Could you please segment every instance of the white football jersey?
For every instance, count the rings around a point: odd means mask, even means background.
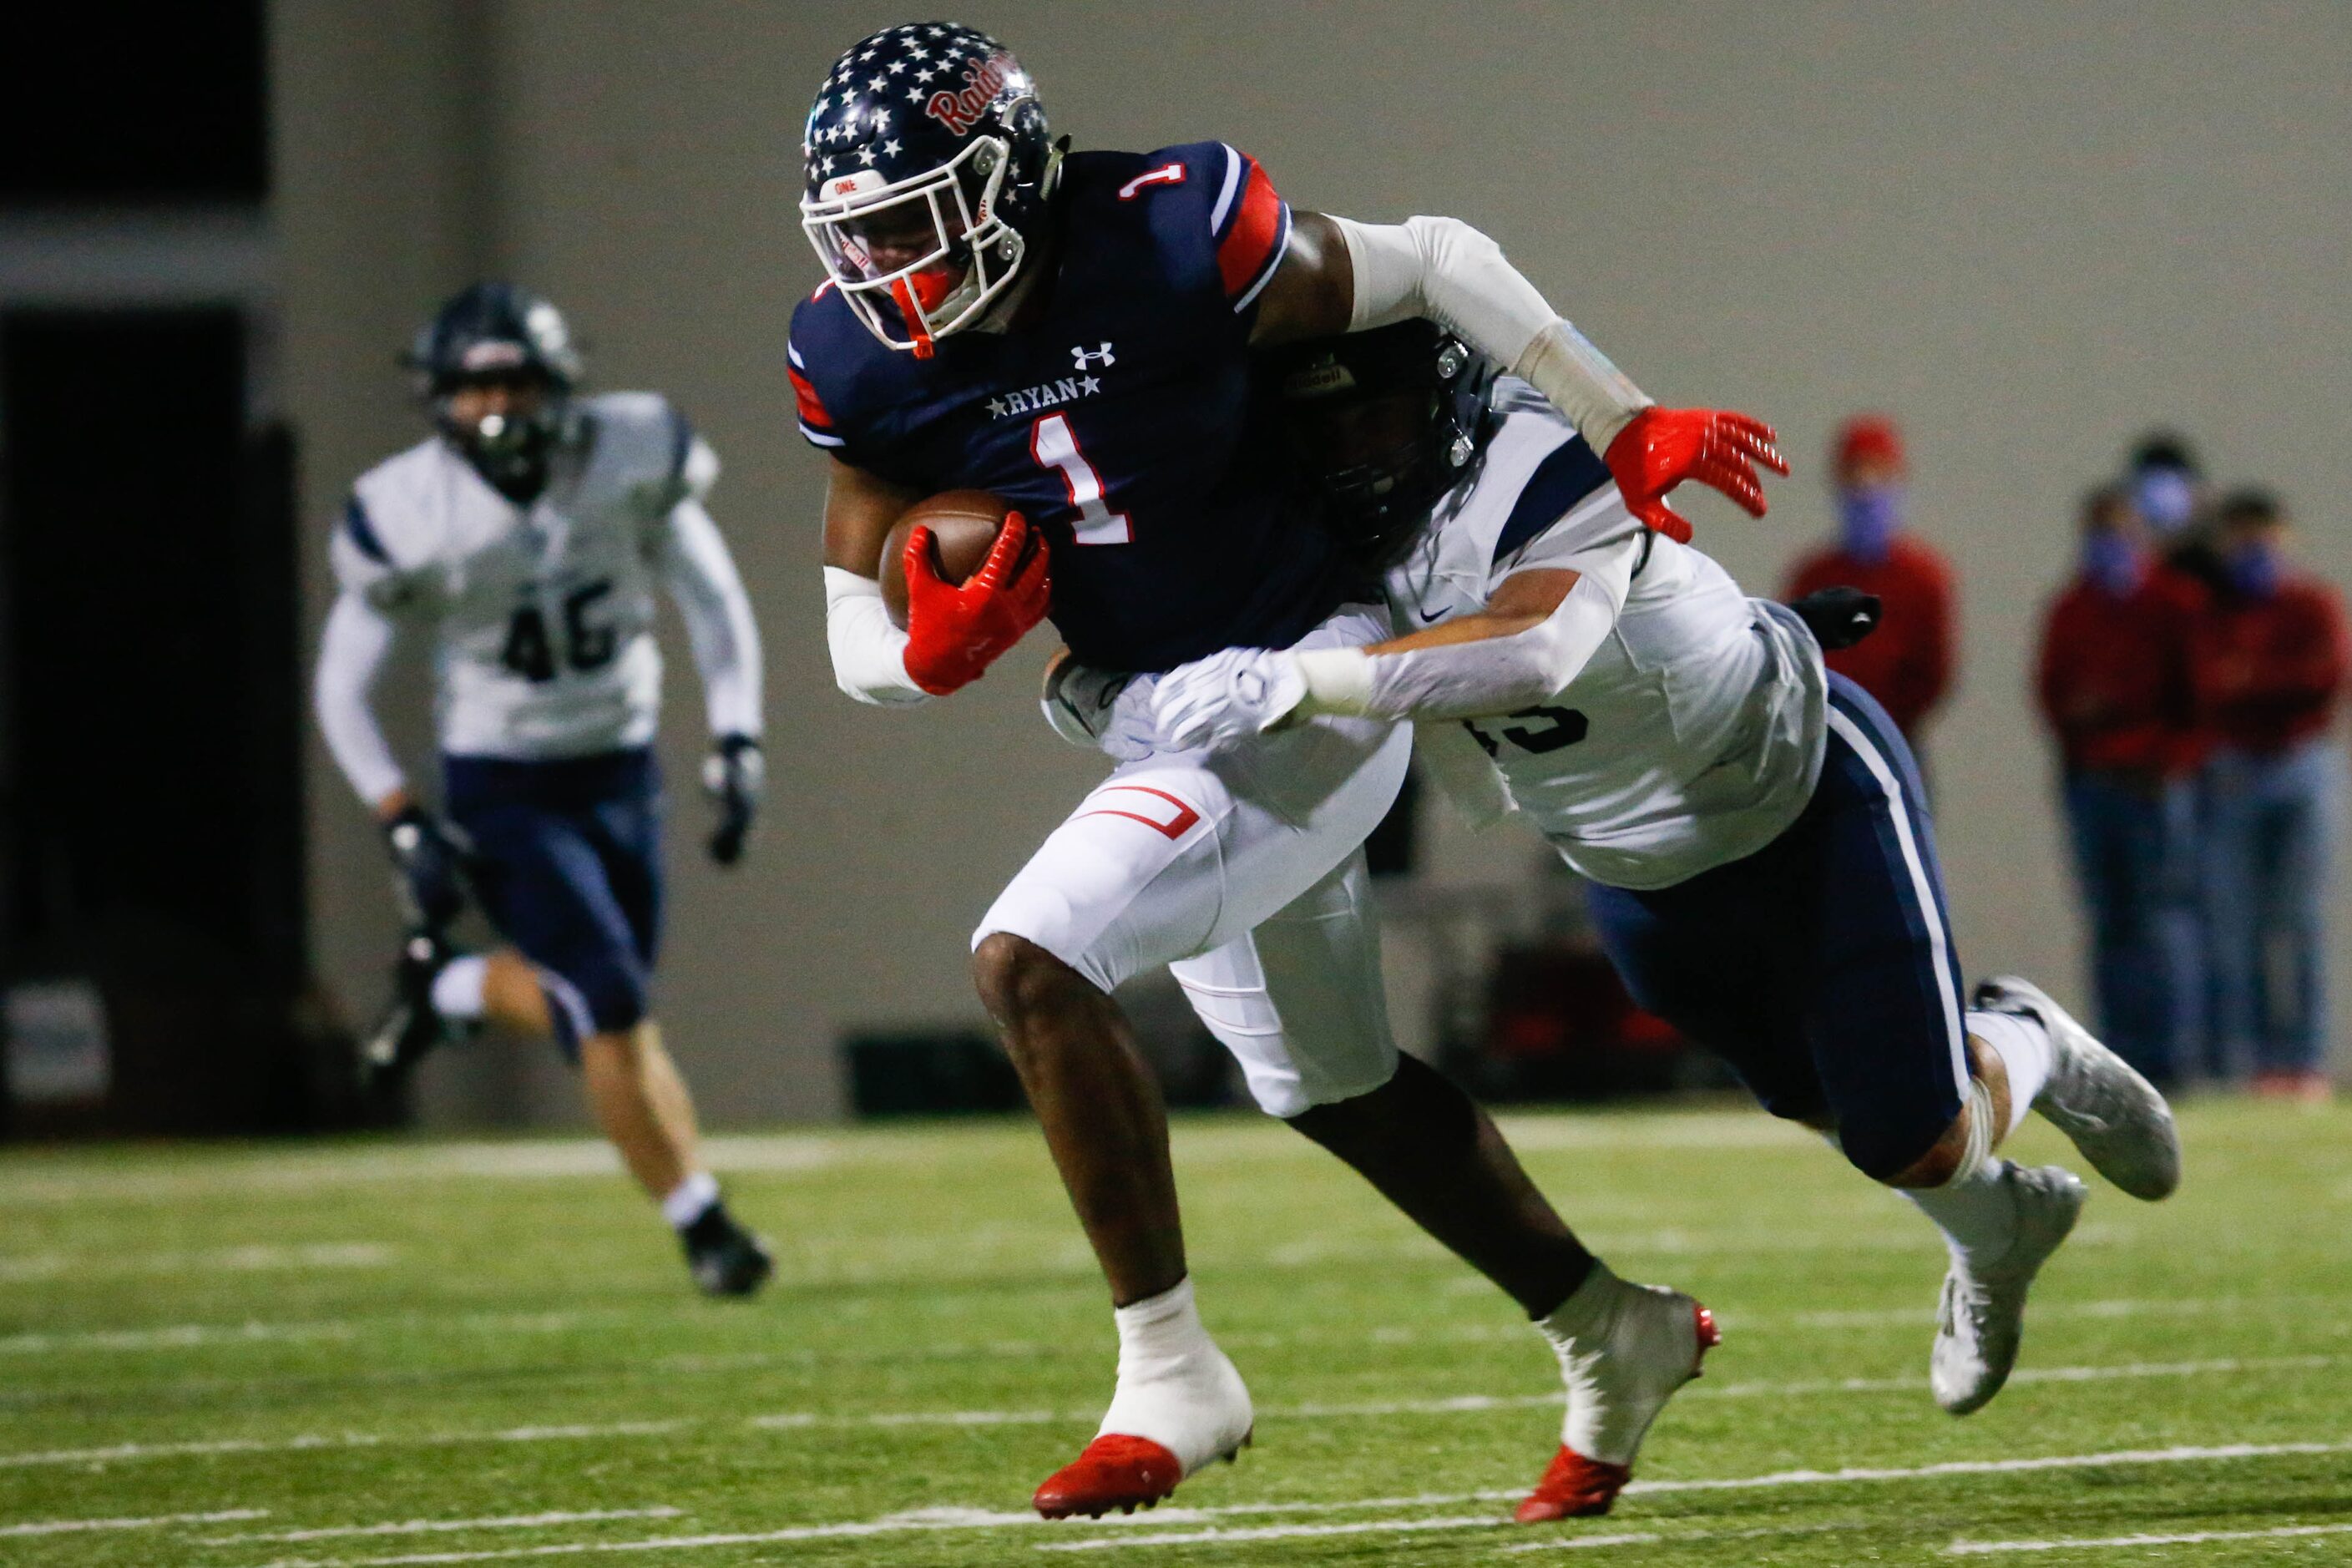
[[[1613,484],[1604,482],[1545,528],[1520,508],[1540,465],[1575,437],[1572,426],[1523,383],[1504,379],[1495,395],[1502,423],[1473,470],[1439,504],[1414,553],[1388,578],[1388,589],[1400,632],[1484,609],[1494,588],[1517,571],[1571,568],[1602,584],[1620,610],[1610,637],[1553,700],[1507,717],[1465,722],[1519,809],[1530,816],[1572,868],[1596,882],[1640,890],[1665,887],[1759,849],[1792,824],[1811,795],[1825,752],[1827,682],[1821,649],[1808,629],[1785,606],[1747,597],[1722,567],[1699,552],[1650,531],[1627,511]]]
[[[571,428],[553,454],[546,489],[528,506],[518,506],[488,485],[461,454],[436,436],[382,463],[359,479],[331,552],[343,588],[403,618],[428,620],[436,633],[437,730],[444,752],[539,760],[649,744],[657,724],[663,664],[653,630],[669,515],[682,501],[700,499],[717,477],[718,458],[665,399],[650,393],[613,393],[575,400]]]

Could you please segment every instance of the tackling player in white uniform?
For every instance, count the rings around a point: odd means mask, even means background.
[[[2029,1282],[2075,1223],[2084,1185],[2063,1168],[2020,1169],[1991,1152],[2031,1109],[2065,1131],[2093,1166],[2136,1197],[2162,1198],[2178,1185],[2179,1148],[2161,1096],[2032,985],[2011,978],[1986,982],[1965,1014],[1930,828],[1907,748],[1885,715],[1851,683],[1825,673],[1815,631],[1790,608],[1748,598],[1703,553],[1642,528],[1568,424],[1517,382],[1478,392],[1472,357],[1423,322],[1307,347],[1276,364],[1307,456],[1336,512],[1409,542],[1386,581],[1402,637],[1364,649],[1228,651],[1125,689],[1101,723],[1115,755],[1151,747],[1216,752],[1323,713],[1416,721],[1431,763],[1480,816],[1517,809],[1590,881],[1604,944],[1638,1002],[1727,1058],[1771,1111],[1821,1127],[1863,1173],[1905,1192],[1943,1231],[1951,1251],[1929,1381],[1939,1404],[1965,1415],[1996,1394],[2015,1361]],[[1687,1373],[1687,1351],[1670,1336],[1629,1337],[1628,1314],[1670,1318],[1674,1301],[1627,1294],[1603,1333],[1548,1321],[1570,1387],[1562,1449],[1538,1499],[1622,1484],[1644,1427]],[[1270,976],[1263,999],[1285,1028],[1335,1002]],[[1414,529],[1448,458],[1465,467]],[[1591,1289],[1622,1290],[1601,1269]]]
[[[397,972],[394,1006],[364,1048],[372,1070],[396,1075],[443,1037],[487,1020],[555,1040],[579,1065],[598,1121],[681,1238],[696,1283],[711,1295],[755,1291],[772,1270],[766,1248],[730,1217],[698,1155],[693,1106],[648,1010],[660,920],[659,789],[653,756],[663,666],[654,633],[656,587],[666,587],[687,622],[714,738],[704,781],[719,815],[709,849],[722,865],[739,858],[761,796],[761,674],[758,636],[736,568],[702,501],[717,475],[717,457],[666,400],[647,393],[573,396],[581,361],[554,307],[509,285],[486,283],[457,295],[422,332],[411,358],[437,434],[360,477],[331,544],[341,592],[327,620],[315,684],[319,722],[340,767],[383,825],[414,926]],[[404,628],[432,637],[444,798],[439,814],[417,801],[370,707],[376,677]],[[455,952],[442,938],[469,889],[509,946],[483,956]]]

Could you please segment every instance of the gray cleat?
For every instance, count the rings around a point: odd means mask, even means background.
[[[2002,1177],[2017,1205],[2017,1231],[2010,1247],[1997,1261],[1968,1261],[1956,1252],[1945,1279],[1930,1367],[1931,1388],[1938,1405],[1956,1416],[1969,1415],[1990,1401],[2005,1384],[2019,1354],[2026,1296],[2036,1273],[2072,1232],[2088,1194],[2084,1182],[2060,1166],[2028,1168],[2011,1164]]]
[[[2168,1196],[2179,1184],[2183,1161],[2171,1110],[2159,1091],[2038,987],[2015,976],[1996,976],[1977,986],[1973,1004],[1983,1010],[2031,1016],[2043,1024],[2053,1047],[2054,1069],[2033,1108],[2067,1135],[2084,1157],[2100,1174],[2131,1196],[2152,1202]]]

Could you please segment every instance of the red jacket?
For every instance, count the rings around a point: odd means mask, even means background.
[[[2329,725],[2347,675],[2347,635],[2342,605],[2335,589],[2314,579],[2294,574],[2269,598],[2252,599],[2220,594],[2200,625],[2194,662],[2199,697],[2207,721],[2223,743],[2260,754],[2276,753]]]
[[[2200,762],[2205,743],[2196,723],[2197,694],[2191,654],[2208,597],[2201,586],[2181,574],[2161,569],[2152,572],[2134,594],[2121,598],[2080,576],[2052,605],[2044,620],[2037,686],[2041,710],[2058,737],[2068,769],[2130,770],[2160,776],[2186,773]]]
[[[1868,565],[1832,547],[1807,557],[1794,569],[1784,596],[1791,600],[1827,586],[1848,585],[1880,596],[1884,605],[1883,621],[1874,633],[1851,648],[1827,653],[1828,667],[1858,683],[1885,708],[1907,738],[1948,693],[1951,684],[1956,629],[1951,572],[1941,554],[1909,535],[1897,534],[1884,563]]]

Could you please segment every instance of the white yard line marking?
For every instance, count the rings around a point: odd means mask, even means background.
[[[953,1508],[929,1509],[868,1521],[786,1527],[770,1531],[648,1538],[632,1541],[562,1542],[534,1546],[363,1558],[284,1561],[267,1568],[435,1568],[444,1564],[583,1554],[680,1551],[909,1532],[1045,1528],[1056,1531],[1118,1527],[1114,1535],[1055,1545],[1081,1550],[1095,1544],[1156,1544],[1155,1529],[1235,1516],[1416,1507],[1442,1508],[1505,1500],[1524,1495],[1523,1488],[1460,1493],[1300,1503],[1261,1503],[1169,1509],[1125,1521],[1050,1524],[1033,1514]],[[1974,1461],[1952,1461],[1908,1468],[1850,1468],[1832,1471],[1797,1470],[1739,1478],[1634,1481],[1626,1489],[1631,1493],[1893,1482],[1955,1476],[2352,1453],[2352,1442],[2298,1442],[2263,1445],[2242,1444]],[[1372,1521],[1354,1527],[1361,1531],[1500,1525],[1496,1515],[1482,1515],[1455,1523],[1446,1518]],[[1629,1544],[1650,1532],[1628,1532],[1615,1539],[1576,1537],[1585,1544]]]
[[[2114,1451],[2098,1454],[1950,1461],[1907,1468],[1850,1468],[1833,1471],[1791,1470],[1743,1479],[1634,1480],[1624,1489],[1626,1493],[1738,1489],[1790,1486],[1878,1482],[1966,1475],[2018,1473],[2051,1470],[2217,1461],[2288,1456],[2322,1455],[2352,1452],[2352,1442],[2294,1442],[2291,1443],[2186,1446],[2159,1449]]]
[[[526,1313],[195,1324],[0,1335],[0,1355],[124,1352],[355,1340],[363,1336],[410,1333],[556,1333],[613,1321],[641,1321],[672,1315],[638,1310],[580,1310]],[[655,1364],[663,1371],[690,1373],[877,1358],[904,1360],[1022,1359],[1068,1353],[1074,1349],[1066,1341],[1000,1341],[835,1352],[810,1349],[663,1356]],[[1525,1340],[1530,1331],[1519,1321],[1231,1334],[1223,1339],[1229,1348],[1276,1349],[1311,1344],[1370,1342],[1400,1346]],[[2118,1299],[2034,1305],[2036,1321],[2056,1318],[2123,1319],[2139,1316],[2270,1316],[2301,1312],[2310,1304],[2305,1299],[2193,1298],[2179,1300]],[[1762,1328],[1852,1329],[1904,1328],[1933,1324],[1932,1306],[1773,1314],[1717,1313],[1727,1329],[1745,1332]],[[1492,1287],[1482,1279],[1462,1280],[1466,1293],[1490,1294]]]
[[[238,1509],[155,1516],[45,1521],[0,1525],[0,1538],[37,1536],[92,1531],[125,1531],[173,1525],[222,1523],[255,1520],[268,1517],[268,1509]]]
[[[1121,1535],[1078,1542],[1042,1543],[1035,1549],[1045,1552],[1077,1552],[1152,1545],[1228,1544],[1287,1539],[1473,1529],[1492,1531],[1504,1528],[1506,1521],[1493,1513],[1360,1521],[1337,1524],[1276,1525],[1235,1528],[1213,1526],[1196,1531],[1143,1535]],[[1644,1535],[1602,1538],[1612,1543],[1648,1538]]]
[[[0,1258],[0,1283],[38,1282],[68,1275],[167,1275],[373,1268],[390,1267],[398,1252],[391,1244],[376,1242],[339,1242],[294,1245],[258,1244],[202,1251],[112,1255],[43,1254]]]
[[[480,1432],[397,1434],[316,1434],[278,1438],[234,1438],[137,1443],[0,1454],[0,1468],[346,1447],[556,1441],[587,1437],[667,1435],[697,1425],[684,1418],[651,1421],[534,1426]],[[934,1426],[962,1427],[1092,1422],[1097,1412],[949,1410],[850,1413],[779,1412],[751,1417],[747,1423],[756,1428],[779,1431]],[[1507,1395],[1468,1394],[1390,1401],[1308,1403],[1260,1408],[1260,1414],[1278,1418],[1316,1419],[1478,1413],[1557,1405],[1561,1395],[1547,1393]],[[2317,1368],[2339,1363],[2341,1357],[2313,1356],[2029,1369],[2012,1374],[2012,1383],[2066,1383]],[[1700,1394],[1720,1397],[1912,1391],[1917,1380],[1906,1377],[1699,1386]]]
[[[475,1332],[559,1332],[631,1314],[619,1311],[563,1311],[554,1312],[409,1317],[305,1321],[164,1325],[156,1327],[57,1332],[32,1331],[0,1337],[0,1354],[44,1355],[75,1352],[136,1352],[235,1345],[353,1340],[367,1335],[410,1331],[437,1334],[455,1330]]]
[[[971,1426],[1087,1422],[1097,1418],[1097,1412],[1037,1410],[1004,1411],[947,1410],[854,1413],[783,1412],[751,1417],[752,1426],[772,1430],[855,1427]],[[1317,1420],[1483,1413],[1559,1405],[1561,1394],[1545,1393],[1505,1395],[1474,1394],[1357,1402],[1314,1402],[1258,1407],[1259,1415],[1280,1419]],[[2345,1358],[2320,1355],[2021,1369],[2011,1376],[2011,1384],[2078,1383],[2315,1369],[2336,1365]],[[1868,1393],[1916,1393],[1924,1385],[1919,1376],[1892,1378],[1786,1381],[1718,1384],[1697,1384],[1687,1397],[1728,1398]]]
[[[2352,1522],[2242,1530],[2147,1533],[2110,1537],[1990,1542],[1956,1541],[1945,1549],[1948,1554],[1957,1555],[2043,1552],[2098,1548],[2123,1548],[2314,1537],[2352,1533]]]
[[[275,1531],[241,1533],[205,1538],[204,1545],[256,1542],[290,1542],[341,1538],[376,1537],[509,1529],[526,1529],[582,1522],[679,1518],[685,1510],[670,1505],[646,1508],[562,1511],[458,1520],[419,1520],[364,1525],[320,1527]]]
[[[323,1187],[429,1178],[483,1180],[580,1179],[618,1176],[622,1168],[612,1148],[598,1139],[461,1142],[290,1154],[272,1152],[229,1155],[167,1167],[40,1171],[19,1169],[9,1173],[11,1201],[64,1204],[98,1200],[146,1201],[231,1193],[309,1193]],[[703,1142],[708,1162],[719,1173],[793,1173],[826,1168],[850,1158],[896,1161],[905,1147],[884,1140],[848,1140],[806,1134],[713,1136]]]
[[[494,1431],[404,1435],[355,1434],[304,1435],[283,1438],[235,1438],[153,1443],[127,1442],[113,1446],[0,1454],[0,1468],[131,1461],[186,1457],[295,1452],[311,1450],[400,1446],[444,1446],[474,1443],[520,1443],[604,1437],[666,1435],[689,1425],[682,1420],[519,1427]]]

